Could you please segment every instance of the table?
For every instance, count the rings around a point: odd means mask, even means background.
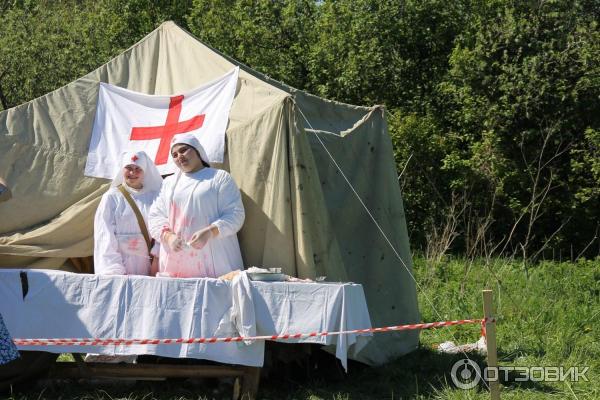
[[[0,270],[0,311],[13,338],[177,338],[238,336],[241,328],[230,319],[236,311],[234,304],[244,293],[233,286],[232,282],[208,278],[156,278],[140,276],[104,276],[72,273],[50,270]],[[362,329],[371,327],[362,285],[346,283],[250,282],[242,308],[246,307],[242,330],[254,332],[258,335],[269,335]],[[262,367],[264,359],[264,340],[250,343],[175,344],[119,346],[20,346],[19,350],[42,350],[57,353],[70,352],[112,354],[151,354],[169,357],[200,358],[224,363],[255,367]],[[290,340],[288,342],[316,343],[335,347],[336,356],[347,370],[347,358],[355,355],[364,347],[370,335],[321,336]]]

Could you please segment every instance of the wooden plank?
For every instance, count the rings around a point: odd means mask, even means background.
[[[233,399],[255,400],[258,391],[261,368],[235,365],[189,365],[167,364],[115,364],[92,362],[84,362],[74,354],[76,362],[56,362],[48,372],[48,379],[63,378],[80,379],[108,378],[150,380],[161,380],[173,377],[200,378],[221,378],[230,377],[234,378]]]
[[[111,377],[118,378],[158,378],[181,377],[197,378],[212,377],[245,377],[247,367],[239,366],[193,365],[157,364],[117,364],[95,363],[88,363],[82,368],[76,363],[71,363],[63,362],[55,364],[49,373],[49,378],[98,378],[102,377],[107,378]]]

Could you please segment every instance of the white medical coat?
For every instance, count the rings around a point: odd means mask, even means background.
[[[94,226],[94,266],[96,274],[141,275],[150,275],[150,261],[146,243],[133,210],[121,192],[115,187],[111,187],[102,197],[95,215]],[[157,191],[142,192],[138,193],[129,190],[130,195],[138,207],[148,227],[148,214],[151,206],[158,195]],[[155,256],[158,252],[158,244],[151,250]]]
[[[151,209],[149,219],[150,233],[155,239],[159,239],[164,227],[181,236],[184,242],[188,242],[194,233],[212,224],[218,227],[219,235],[210,239],[204,248],[199,250],[187,246],[175,253],[165,245],[161,248],[159,271],[175,277],[216,277],[237,269],[243,269],[243,262],[236,234],[243,224],[245,215],[240,192],[232,177],[226,171],[206,167],[194,173],[184,173],[176,174],[165,179],[160,193]]]

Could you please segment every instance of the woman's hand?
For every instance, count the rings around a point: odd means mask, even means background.
[[[190,239],[189,243],[193,248],[198,249],[202,249],[207,243],[211,238],[218,235],[218,227],[211,225],[207,227],[200,230],[193,234]]]
[[[182,250],[183,246],[183,241],[180,236],[179,236],[172,232],[165,232],[163,236],[163,240],[167,242],[166,243],[169,248],[170,249],[175,252]]]

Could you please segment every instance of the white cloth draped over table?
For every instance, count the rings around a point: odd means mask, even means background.
[[[214,279],[178,279],[129,275],[85,275],[46,270],[42,271],[27,270],[28,292],[23,300],[19,270],[0,270],[0,311],[13,338],[137,338],[141,339],[214,337],[221,325],[221,335],[238,336],[229,320],[231,305],[231,283]],[[37,347],[17,347],[23,350],[42,350],[58,353],[67,352],[94,353],[110,355],[138,355],[149,354],[177,358],[200,358],[219,362],[262,367],[264,355],[264,342],[258,341],[250,345],[242,343],[187,344],[175,345],[120,345],[71,347],[67,346]],[[223,325],[231,328],[223,330]]]
[[[323,332],[371,328],[370,321],[362,286],[354,284],[330,284],[279,282],[251,282],[242,276],[236,283],[208,278],[155,278],[140,276],[105,276],[70,273],[46,270],[26,270],[28,292],[24,297],[19,270],[0,270],[0,311],[13,338],[31,339],[50,338],[89,338],[150,339],[244,336]],[[56,353],[67,352],[91,352],[110,355],[153,354],[170,357],[189,357],[250,366],[262,366],[264,355],[264,341],[258,340],[251,343],[177,344],[118,346],[19,346],[19,350],[42,350]],[[335,346],[335,354],[347,369],[347,355],[353,357],[363,348],[370,336],[351,334],[340,336],[318,336],[284,341],[322,344]]]
[[[161,250],[159,271],[175,277],[218,277],[231,271],[244,268],[236,234],[242,226],[245,216],[240,192],[232,178],[226,171],[212,168],[203,168],[195,173],[178,173],[165,179],[160,194],[150,212],[149,220],[150,234],[158,240],[164,228],[168,228],[187,242],[194,233],[212,224],[218,227],[219,235],[209,240],[204,248],[200,250],[185,246],[181,251],[173,252],[165,245]]]

